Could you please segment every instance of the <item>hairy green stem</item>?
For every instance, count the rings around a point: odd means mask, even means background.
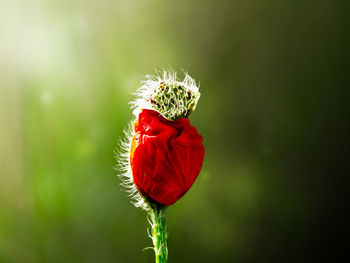
[[[167,238],[166,215],[166,209],[165,207],[157,206],[153,206],[150,210],[150,215],[152,227],[152,239],[154,247],[155,255],[155,262],[158,263],[166,263],[167,261],[168,254],[167,243]]]

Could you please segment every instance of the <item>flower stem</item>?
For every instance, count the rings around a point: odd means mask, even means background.
[[[150,215],[152,227],[152,239],[154,247],[155,255],[155,262],[158,263],[166,263],[167,261],[168,254],[167,243],[167,238],[166,215],[166,209],[164,206],[154,205],[150,210]]]

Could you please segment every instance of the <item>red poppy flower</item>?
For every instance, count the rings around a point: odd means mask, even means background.
[[[130,161],[132,172],[133,180],[140,193],[147,199],[168,206],[174,203],[188,191],[197,177],[201,169],[205,152],[202,142],[203,138],[197,131],[195,127],[191,126],[188,118],[180,118],[173,121],[169,121],[156,111],[145,109],[139,115],[139,117],[134,126],[135,134],[132,140],[130,155]]]

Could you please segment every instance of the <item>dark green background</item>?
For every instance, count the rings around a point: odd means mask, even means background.
[[[119,185],[113,151],[132,114],[128,104],[144,75],[169,66],[178,71],[186,70],[200,83],[201,99],[190,120],[203,136],[206,153],[202,172],[189,193],[169,209],[169,262],[312,262],[325,257],[332,262],[341,254],[341,239],[347,228],[342,228],[345,193],[340,175],[344,175],[347,133],[345,125],[348,121],[346,92],[348,80],[345,64],[348,54],[346,8],[340,1],[234,0],[139,0],[9,1],[0,1],[0,263],[20,262],[153,262],[153,251],[141,249],[152,245],[146,233],[148,225],[145,212],[133,207]]]

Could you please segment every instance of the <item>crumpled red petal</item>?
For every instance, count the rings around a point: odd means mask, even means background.
[[[167,120],[156,111],[144,109],[139,115],[139,117],[134,126],[135,134],[132,140],[130,155],[130,161],[134,182],[139,191],[149,200],[168,206],[174,203],[188,191],[197,177],[201,169],[205,151],[202,142],[203,138],[197,131],[195,127],[190,125],[188,118],[181,118],[174,121]]]

